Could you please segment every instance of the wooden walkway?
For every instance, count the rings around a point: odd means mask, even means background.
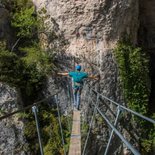
[[[81,155],[81,139],[80,124],[80,111],[75,111],[74,109],[73,114],[73,120],[72,131],[70,143],[69,155]]]

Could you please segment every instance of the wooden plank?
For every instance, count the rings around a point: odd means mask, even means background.
[[[73,120],[72,131],[70,143],[69,155],[81,155],[81,138],[80,123],[80,111],[75,111],[74,109],[73,116]]]

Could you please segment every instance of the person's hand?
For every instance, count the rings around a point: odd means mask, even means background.
[[[100,80],[100,75],[99,74],[95,76],[95,80]]]
[[[70,74],[68,72],[64,72],[62,73],[57,73],[57,75],[64,76],[66,76]]]

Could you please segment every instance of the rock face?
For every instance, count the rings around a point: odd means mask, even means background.
[[[26,143],[26,141],[24,137],[24,125],[22,120],[19,120],[19,116],[15,115],[14,116],[4,119],[0,121],[0,154],[3,155],[13,155],[11,154],[18,155],[24,155],[29,152],[26,151],[28,147]],[[0,116],[2,116],[8,113],[10,113],[15,111],[18,109],[17,106],[17,95],[15,90],[11,88],[6,85],[0,83]]]
[[[138,38],[139,43],[148,53],[149,51],[150,59],[150,64],[151,68],[150,73],[151,83],[152,81],[151,88],[150,105],[150,112],[155,112],[155,104],[154,106],[155,98],[155,94],[154,96],[155,88],[155,79],[154,81],[155,75],[155,51],[155,20],[154,16],[155,12],[155,1],[153,0],[148,1],[146,0],[141,0],[140,7],[140,26]]]
[[[134,44],[139,43],[139,42],[151,51],[155,49],[154,32],[155,34],[154,7],[154,0],[141,0],[141,4],[139,9],[139,1],[137,0],[33,0],[34,3],[39,14],[43,16],[47,33],[41,35],[42,44],[45,49],[56,47],[59,48],[59,45],[63,45],[63,50],[56,54],[63,70],[71,71],[76,63],[80,63],[83,67],[84,70],[90,74],[100,74],[100,82],[89,82],[92,86],[95,89],[104,95],[118,102],[122,101],[122,94],[119,87],[117,65],[113,54],[113,50],[119,40],[123,37],[129,36]],[[0,135],[5,135],[0,137],[0,154],[9,155],[13,154],[17,155],[26,154],[27,147],[23,132],[23,122],[15,116],[0,122]],[[88,149],[86,149],[86,154],[103,154],[110,134],[107,129],[106,124],[102,122],[100,116],[98,113],[95,118],[96,121],[93,124],[93,129],[88,144]],[[8,87],[8,86],[0,84],[0,109],[1,107],[0,115],[17,110],[16,104],[17,100],[17,96],[15,90]],[[2,40],[6,38],[8,47],[11,47],[10,38],[9,18],[9,14],[4,8],[0,7],[0,39]],[[89,122],[91,118],[92,114],[88,98],[89,94],[89,88],[85,87],[83,91],[82,97],[83,121]],[[110,154],[120,154],[126,151],[123,147],[122,143],[116,138],[110,149]],[[61,102],[66,104],[67,96],[72,96],[65,90],[70,89],[68,85],[64,85],[61,79],[62,83],[58,82],[64,89],[60,96],[62,96],[60,100]],[[54,82],[50,77],[47,84],[49,89],[45,90],[45,94],[49,95],[53,93],[53,88],[49,88]],[[109,115],[110,115],[104,102],[100,100],[99,105],[102,106],[102,111]],[[53,33],[58,36],[53,45],[53,36],[47,34],[49,33]],[[152,80],[154,80],[155,75],[154,66],[153,69]],[[138,36],[138,33],[139,24],[140,26],[140,32]],[[115,113],[115,109],[112,105],[111,108]],[[155,84],[151,91],[153,92],[155,88]],[[139,11],[140,9],[140,23],[139,20]],[[152,97],[152,104],[155,99]],[[124,135],[128,138],[126,132]],[[154,53],[152,58],[155,59]],[[65,105],[62,109],[66,109]],[[137,36],[139,37],[137,42]]]
[[[0,154],[3,155],[13,155],[11,154],[18,155],[24,155],[29,152],[27,151],[26,151],[28,147],[24,136],[24,124],[22,119],[20,120],[18,115],[14,115],[14,116],[1,120],[0,121]],[[7,114],[15,111],[18,110],[17,103],[17,92],[12,88],[4,84],[0,83],[0,116],[3,116]],[[11,49],[13,40],[11,35],[12,33],[10,25],[9,14],[8,10],[7,10],[0,5],[0,46],[1,50],[4,48]]]
[[[119,87],[117,65],[113,54],[113,50],[118,40],[125,36],[130,36],[133,43],[136,44],[137,42],[137,35],[139,24],[138,15],[139,17],[139,2],[134,0],[70,0],[33,0],[34,3],[38,12],[38,13],[42,11],[44,15],[45,24],[48,31],[54,32],[62,38],[68,43],[58,56],[58,59],[62,58],[63,66],[64,70],[70,70],[74,68],[74,64],[79,63],[82,65],[84,70],[91,74],[100,74],[101,78],[99,83],[95,84],[91,87],[93,87],[106,96],[116,101],[122,101],[121,94]],[[107,137],[109,137],[109,134],[102,130],[103,132],[104,133],[98,132],[98,137],[103,134],[105,135],[103,139],[99,138],[95,141],[92,140],[92,144],[87,154],[102,154],[103,150],[107,143]],[[84,112],[83,116],[87,117],[89,113],[88,105],[83,105]],[[48,48],[54,47],[52,41],[50,43],[50,38],[46,37],[46,44],[48,41]],[[102,129],[103,126],[99,127]]]
[[[115,61],[113,57],[112,51],[116,44],[119,39],[125,34],[131,36],[133,42],[136,43],[137,39],[138,21],[138,2],[133,0],[129,0],[124,2],[123,0],[114,0],[110,1],[104,0],[59,0],[61,1],[53,0],[33,0],[35,5],[38,10],[46,9],[46,14],[49,17],[45,19],[45,23],[49,31],[53,31],[57,33],[61,34],[63,38],[69,42],[63,54],[80,58],[80,61],[77,60],[77,63],[82,63],[84,69],[88,68],[90,72],[95,71],[100,72],[102,85],[102,91],[111,91],[107,94],[114,96],[110,94],[116,90],[112,90],[114,85],[111,81],[116,82],[117,75],[117,71]],[[107,89],[111,88],[111,90]]]
[[[9,12],[4,8],[0,6],[0,43],[1,45],[1,40],[10,50],[13,40],[11,36],[12,32],[11,31],[9,17]]]
[[[117,88],[114,83],[116,83],[117,79],[117,69],[114,58],[112,52],[113,49],[120,38],[125,35],[130,35],[133,42],[136,43],[137,39],[138,21],[138,1],[130,0],[126,1],[120,0],[114,0],[110,1],[106,0],[59,0],[61,1],[53,0],[33,0],[34,4],[35,4],[38,11],[45,9],[45,14],[49,16],[45,20],[45,24],[47,27],[48,31],[53,31],[58,34],[61,34],[61,37],[68,41],[68,45],[66,45],[65,51],[61,54],[72,56],[76,58],[75,61],[82,64],[87,71],[91,73],[95,71],[101,74],[101,91],[105,93],[109,96],[120,96],[118,95],[112,95],[117,92],[116,90]],[[49,47],[53,43],[49,42]],[[77,59],[80,58],[80,61]]]

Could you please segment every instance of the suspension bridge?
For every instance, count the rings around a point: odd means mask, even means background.
[[[82,138],[81,140],[82,135],[81,130],[81,115],[82,109],[81,111],[77,110],[73,110],[72,113],[73,113],[72,126],[70,141],[69,151],[66,150],[65,145],[64,137],[63,133],[63,129],[61,121],[61,114],[59,102],[59,97],[60,91],[42,100],[22,109],[16,111],[12,113],[10,113],[0,117],[0,121],[9,117],[16,114],[32,108],[32,111],[34,115],[36,123],[36,127],[38,135],[38,141],[40,148],[40,155],[44,155],[43,147],[42,142],[42,138],[40,132],[41,128],[39,126],[39,120],[37,115],[38,109],[38,107],[42,105],[40,104],[52,98],[54,98],[56,105],[57,105],[58,119],[59,124],[60,128],[60,132],[61,136],[64,155],[88,155],[89,150],[88,145],[89,139],[91,134],[91,130],[93,127],[93,123],[94,125],[96,115],[101,117],[107,125],[108,126],[109,134],[109,140],[108,140],[103,153],[104,155],[108,155],[110,150],[111,144],[115,133],[122,143],[132,154],[136,155],[140,155],[141,153],[137,147],[132,143],[128,141],[120,131],[118,125],[120,120],[119,118],[127,115],[121,115],[123,114],[127,114],[127,113],[131,115],[131,117],[136,117],[144,121],[146,121],[152,124],[155,124],[155,120],[152,119],[142,115],[141,114],[126,107],[122,104],[116,102],[100,93],[96,90],[87,85],[87,90],[84,97],[88,99],[84,101],[92,107],[91,116],[91,118],[88,123],[89,129],[88,127],[87,133],[85,137],[84,143],[82,143]],[[114,120],[112,122],[111,120],[103,109],[108,109],[112,112]],[[103,105],[104,104],[107,106],[102,107]]]

